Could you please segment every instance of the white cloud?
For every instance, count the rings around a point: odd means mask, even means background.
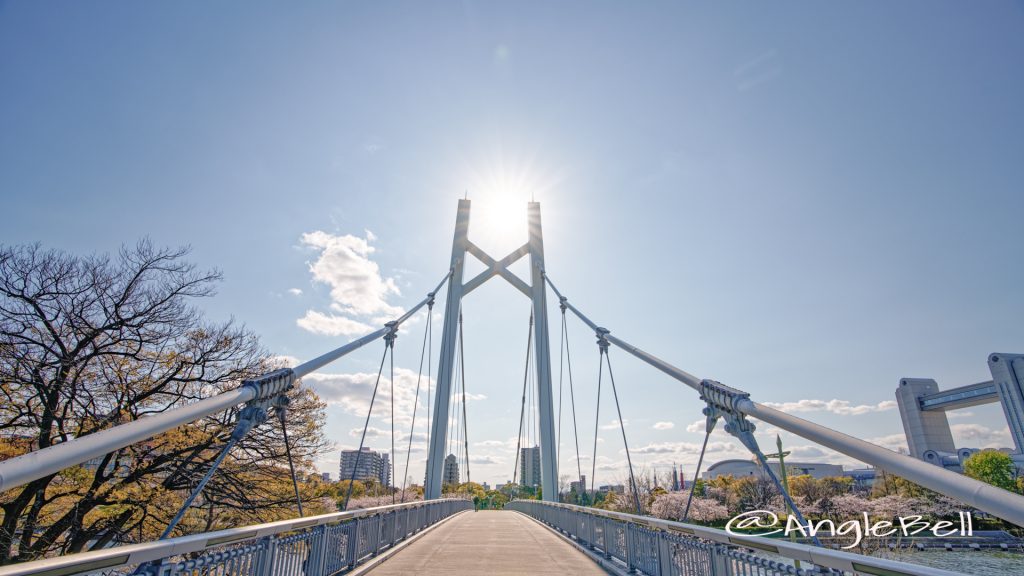
[[[685,442],[665,442],[661,443],[654,443],[630,450],[632,453],[641,454],[671,454],[698,453],[701,449],[701,444]],[[707,452],[726,452],[735,450],[737,446],[733,443],[725,442],[709,442],[707,448]]]
[[[276,366],[286,367],[293,368],[299,365],[301,363],[297,357],[288,355],[276,355],[271,358],[271,362]]]
[[[706,419],[700,419],[686,426],[686,431],[693,433],[704,433],[706,430]]]
[[[299,296],[304,292],[299,288],[290,288],[286,291],[290,294],[294,296]]]
[[[328,336],[350,336],[367,334],[373,330],[373,326],[344,317],[332,314],[325,314],[312,310],[307,310],[306,315],[296,321],[297,325],[310,332]]]
[[[303,382],[317,392],[320,398],[330,406],[337,406],[350,414],[365,417],[368,410],[377,376],[377,373],[314,373],[304,377]],[[414,405],[416,385],[419,373],[405,368],[395,367],[395,417],[396,425],[407,429],[411,421]],[[390,423],[391,384],[385,373],[381,378],[374,406],[374,417],[380,421]],[[425,410],[425,391],[428,379],[422,378],[420,385],[420,416]]]
[[[377,237],[367,229],[365,238],[349,235],[334,235],[320,230],[301,235],[302,245],[319,251],[319,257],[308,266],[314,282],[329,285],[331,300],[329,313],[309,309],[304,316],[296,321],[299,326],[314,333],[334,336],[362,334],[371,329],[367,322],[373,321],[379,324],[382,318],[392,319],[402,314],[403,309],[388,302],[389,298],[402,295],[393,278],[382,276],[378,264],[370,258],[375,249],[370,245]]]
[[[486,441],[475,442],[473,446],[486,447],[509,447],[510,445],[509,441],[493,440],[484,440]],[[511,446],[515,447],[514,438]]]
[[[668,422],[658,421],[651,427],[656,430],[667,430],[671,429],[675,426],[673,422]]]
[[[370,426],[366,430],[366,438],[370,439],[381,438],[390,440],[392,430]],[[400,429],[395,429],[395,438],[396,442],[401,444],[403,453],[408,446],[409,436],[408,431],[404,431]],[[427,434],[423,432],[418,432],[413,435],[413,443],[424,443],[427,439]],[[363,432],[363,428],[353,428],[349,430],[349,436],[356,438],[360,438]]]
[[[869,404],[853,405],[850,401],[835,399],[829,400],[803,399],[798,401],[777,403],[773,402],[763,402],[767,406],[785,412],[828,412],[839,415],[861,415],[866,413],[887,411],[897,408],[897,403],[893,400],[885,400],[873,405]]]
[[[1008,428],[994,429],[978,424],[952,424],[950,428],[957,446],[977,448],[996,448],[1013,446]]]
[[[613,419],[607,424],[600,426],[600,429],[605,430],[618,429],[620,426],[618,419]],[[622,427],[629,427],[629,419],[623,419]]]
[[[886,448],[893,451],[907,451],[907,443],[905,435],[900,433],[865,439],[871,443]]]
[[[825,451],[818,447],[805,445],[803,446],[789,446],[785,447],[786,451],[790,452],[791,457],[795,459],[822,458],[829,455]]]
[[[503,458],[495,456],[489,455],[474,455],[470,454],[470,464],[479,464],[483,465],[492,464],[502,464],[506,461]]]
[[[484,400],[488,397],[484,394],[475,394],[467,392],[465,395],[467,403],[473,401],[479,401]],[[462,393],[453,393],[451,396],[451,402],[461,402],[462,397]]]
[[[947,418],[953,419],[954,418],[960,419],[963,418],[969,418],[974,416],[974,413],[970,411],[955,410],[946,412]]]

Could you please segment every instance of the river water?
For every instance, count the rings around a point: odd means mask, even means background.
[[[979,576],[1024,576],[1024,553],[987,550],[980,551],[960,550],[947,551],[938,549],[920,551],[907,549],[896,551],[880,551],[873,555],[880,557]]]

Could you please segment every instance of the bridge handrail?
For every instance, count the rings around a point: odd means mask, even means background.
[[[4,566],[0,567],[0,576],[57,575],[74,575],[134,566],[228,545],[235,545],[302,530],[311,530],[320,526],[328,526],[359,519],[380,516],[396,511],[423,508],[441,508],[444,517],[461,510],[473,508],[471,501],[456,499],[428,500],[298,518],[136,544],[126,545]],[[423,524],[411,532],[430,524],[429,518],[425,518]]]
[[[12,458],[0,462],[0,493],[70,467],[104,455],[188,423],[250,401],[279,394],[291,386],[294,381],[397,329],[402,323],[434,299],[435,295],[451,276],[450,271],[431,293],[399,318],[380,329],[293,368],[279,370],[245,382],[239,387],[193,403],[142,418]]]
[[[871,465],[897,474],[917,484],[955,498],[973,507],[1020,526],[1024,527],[1024,497],[995,486],[920,460],[911,456],[898,453],[807,420],[790,415],[743,397],[737,397],[728,409],[758,419]],[[596,332],[600,332],[610,343],[675,379],[703,394],[705,381],[647,352],[614,336],[605,328],[600,327],[572,305],[558,290],[545,273],[543,278],[567,308]]]
[[[734,534],[715,528],[568,504],[530,500],[516,500],[506,504],[505,508],[521,512],[573,536],[591,546],[597,544],[589,534],[579,534],[579,522],[571,522],[546,512],[561,510],[566,512],[610,519],[619,523],[636,525],[669,534],[681,534],[728,546],[739,546],[775,554],[793,560],[811,563],[815,565],[851,573],[884,574],[894,576],[959,576],[961,573],[909,563],[791,542],[787,540],[748,535]],[[662,546],[657,546],[658,564],[664,566],[671,562],[671,558],[660,558],[667,550]],[[627,550],[623,561],[629,564],[636,551]],[[790,573],[797,573],[794,567]]]

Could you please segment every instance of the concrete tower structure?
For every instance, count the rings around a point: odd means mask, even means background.
[[[964,460],[977,450],[976,448],[956,448],[945,411],[998,402],[1003,410],[1013,442],[1014,458],[1019,467],[1024,467],[1024,361],[1024,355],[994,353],[989,355],[988,362],[992,380],[945,390],[941,390],[934,379],[902,378],[895,393],[910,453],[913,457],[947,468],[959,470]]]

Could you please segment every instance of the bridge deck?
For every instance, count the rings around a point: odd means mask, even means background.
[[[457,515],[431,531],[371,570],[371,576],[382,576],[486,574],[490,576],[527,574],[576,575],[608,575],[604,570],[567,542],[526,516],[512,511],[471,511]]]

